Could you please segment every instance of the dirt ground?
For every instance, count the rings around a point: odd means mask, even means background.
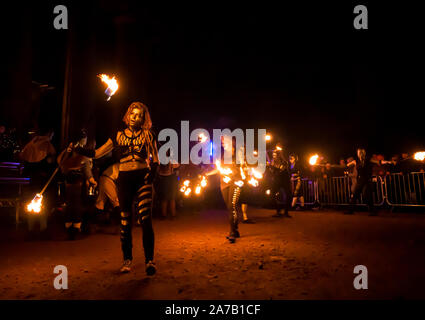
[[[221,210],[212,210],[184,215],[173,221],[154,220],[156,251],[157,274],[151,278],[145,275],[140,229],[134,229],[134,261],[132,273],[119,274],[118,270],[122,261],[119,236],[100,233],[93,234],[76,241],[2,241],[0,252],[0,299],[227,299],[425,299],[425,216],[421,214],[409,214],[380,212],[379,217],[370,217],[363,213],[347,216],[338,211],[331,210],[292,212],[293,219],[277,219],[272,217],[273,211],[264,209],[249,208],[249,216],[257,221],[255,225],[240,224],[241,238],[234,244],[229,244],[224,237],[228,231],[226,212]],[[55,275],[52,271],[57,264],[68,267],[68,290],[56,290],[53,286]],[[356,265],[365,265],[368,270],[368,290],[354,290],[353,283],[355,276],[353,270]]]

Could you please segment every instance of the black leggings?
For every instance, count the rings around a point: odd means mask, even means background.
[[[133,200],[137,195],[137,223],[142,226],[143,236],[143,244],[145,256],[145,262],[153,260],[154,254],[154,234],[152,224],[152,188],[151,173],[150,169],[141,169],[143,170],[125,171],[120,171],[117,181],[118,194],[121,212],[121,235],[120,237],[124,260],[132,260],[132,218]]]
[[[230,232],[230,236],[234,236],[238,230],[238,215],[240,211],[240,205],[239,200],[240,198],[241,188],[233,184],[227,187],[220,189],[225,203],[229,213]]]
[[[359,200],[361,195],[363,194],[366,205],[367,204],[369,211],[373,211],[374,209],[373,201],[372,184],[371,179],[363,178],[359,178],[354,186],[354,190],[350,200],[350,211],[354,211],[357,200]]]

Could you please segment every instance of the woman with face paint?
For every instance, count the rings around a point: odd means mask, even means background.
[[[143,234],[143,244],[145,256],[146,272],[149,276],[155,274],[156,268],[154,261],[154,234],[152,224],[152,183],[159,161],[156,141],[151,130],[152,124],[148,109],[145,105],[139,102],[133,102],[129,107],[123,119],[127,127],[123,130],[117,132],[102,146],[96,150],[76,150],[81,153],[90,153],[93,158],[97,159],[113,151],[114,156],[119,164],[119,172],[117,180],[118,195],[121,212],[121,227],[120,234],[123,257],[123,264],[119,271],[124,272],[130,272],[133,258],[132,251],[132,202],[137,197],[137,223],[142,226]]]

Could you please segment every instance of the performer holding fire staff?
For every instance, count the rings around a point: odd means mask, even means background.
[[[159,161],[156,141],[151,130],[152,124],[148,108],[140,102],[133,102],[129,107],[123,119],[127,128],[114,134],[105,144],[95,151],[78,148],[77,152],[88,155],[96,159],[101,157],[113,151],[119,166],[119,172],[117,181],[118,195],[121,212],[121,242],[124,261],[120,271],[124,273],[130,271],[133,259],[132,250],[132,207],[133,199],[137,196],[137,223],[142,226],[143,234],[143,244],[145,256],[146,271],[147,275],[154,275],[156,271],[154,260],[154,233],[152,223],[152,184]]]
[[[357,148],[357,159],[347,163],[347,167],[355,166],[357,173],[357,178],[353,190],[354,190],[351,196],[349,210],[344,213],[347,214],[354,214],[355,205],[361,194],[363,193],[367,204],[370,216],[377,216],[376,211],[373,204],[372,185],[372,176],[373,168],[374,164],[388,164],[392,162],[388,161],[381,161],[375,160],[370,157],[366,154],[366,150],[362,148]]]
[[[73,147],[78,146],[79,148],[87,146],[87,132],[82,128],[76,143],[72,143],[59,155],[57,160],[65,179],[66,208],[65,221],[65,228],[66,228],[69,240],[74,240],[77,235],[81,233],[82,218],[83,210],[83,197],[85,189],[84,181],[86,181],[95,187],[97,184],[92,175],[90,159],[73,151]]]
[[[273,153],[271,165],[273,176],[274,187],[276,208],[276,214],[272,217],[285,217],[290,218],[293,217],[289,215],[289,210],[291,205],[292,197],[290,176],[289,169],[289,163],[284,157],[283,152],[281,147],[274,149]],[[284,209],[284,214],[280,214],[282,209]],[[283,206],[283,202],[286,204]]]
[[[295,207],[298,199],[300,200],[301,206],[301,210],[303,210],[305,205],[302,187],[302,183],[301,170],[298,164],[298,156],[292,154],[289,158],[289,171],[291,175],[291,180],[295,181],[295,185],[293,193],[292,207]]]

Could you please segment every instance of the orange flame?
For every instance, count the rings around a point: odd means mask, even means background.
[[[42,203],[43,196],[40,194],[36,194],[36,195],[33,199],[27,206],[27,211],[30,213],[41,213]]]
[[[424,161],[425,159],[425,152],[416,152],[414,155],[414,159],[418,161]]]
[[[320,156],[316,154],[312,156],[311,156],[309,160],[309,164],[312,165],[316,165],[317,163],[317,161],[319,157]]]
[[[107,102],[108,101],[109,101],[112,95],[114,95],[116,91],[117,91],[119,86],[117,81],[114,75],[111,79],[108,75],[104,74],[101,74],[97,76],[101,79],[101,81],[107,84],[107,88],[105,91],[105,92],[108,96]]]

